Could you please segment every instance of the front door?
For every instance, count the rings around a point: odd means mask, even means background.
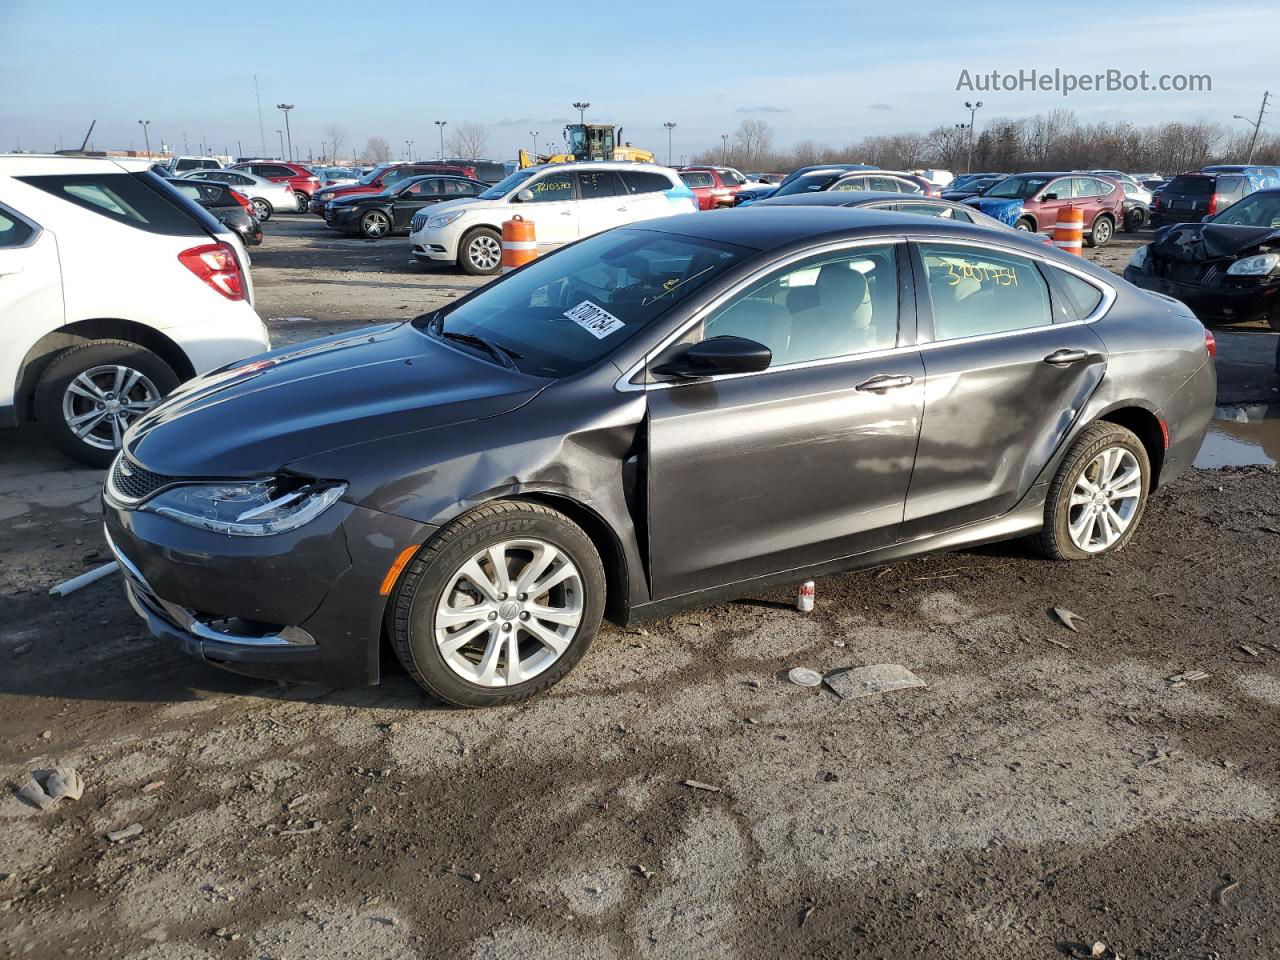
[[[1054,231],[1060,210],[1072,203],[1073,197],[1073,177],[1064,177],[1050,182],[1042,191],[1035,210],[1038,231],[1042,233],[1050,233]]]
[[[1103,342],[1073,312],[1055,311],[1045,273],[1028,257],[983,246],[937,243],[916,244],[920,298],[921,353],[925,371],[925,407],[916,464],[906,505],[905,536],[914,537],[1001,515],[1011,509],[1028,491],[1066,435],[1074,419],[1102,379],[1106,363]]]
[[[552,169],[540,175],[528,183],[520,192],[527,190],[533,195],[525,201],[513,200],[512,213],[534,222],[536,242],[541,246],[567,243],[578,239],[578,203],[575,192],[574,175],[572,171]]]
[[[923,406],[923,364],[912,343],[914,315],[899,245],[880,242],[804,259],[766,273],[696,321],[679,341],[653,358],[651,370],[693,343],[716,336],[741,336],[767,345],[774,355],[770,368],[758,373],[650,383],[646,389],[649,418],[649,525],[654,597],[664,598],[852,555],[893,542],[899,535]]]
[[[396,197],[392,204],[393,230],[398,231],[407,231],[413,216],[424,207],[444,199],[442,181],[438,179],[421,180],[409,186]]]

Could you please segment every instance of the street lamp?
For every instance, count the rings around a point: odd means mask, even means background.
[[[573,108],[578,110],[580,114],[580,124],[585,124],[584,115],[586,109],[590,108],[591,104],[589,102],[581,101],[577,101],[572,104]]]
[[[406,153],[406,157],[411,163],[413,159],[413,149],[414,141],[408,138],[405,142],[407,148]]]
[[[283,132],[281,129],[275,130],[280,138],[280,150],[282,158],[284,157],[284,150],[285,148]]]
[[[531,136],[533,148],[533,153],[536,157],[537,151],[537,138],[539,131],[534,130],[530,130],[529,135]]]
[[[668,166],[671,166],[672,156],[672,132],[677,125],[676,122],[664,122],[663,126],[667,129],[668,135]]]
[[[146,145],[146,150],[148,161],[151,157],[151,153],[149,143],[149,133],[148,129],[150,121],[139,120],[138,123],[143,127],[144,133],[144,138]]]
[[[439,131],[440,145],[440,159],[443,159],[444,155],[444,147],[443,130],[448,121],[436,120],[434,123],[437,127]]]
[[[973,131],[975,114],[977,110],[983,106],[983,101],[970,102],[966,101],[964,106],[970,110],[970,121],[968,127],[969,132],[968,137],[968,146],[966,166],[966,173],[971,173],[974,136]]]
[[[721,134],[722,142],[722,165],[727,164],[727,146],[728,134]]]
[[[281,103],[276,106],[284,113],[286,134],[288,138],[288,160],[292,162],[293,158],[289,113],[295,106],[291,104]]]

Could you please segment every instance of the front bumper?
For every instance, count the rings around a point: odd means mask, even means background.
[[[1200,320],[1235,323],[1264,320],[1274,323],[1280,320],[1280,283],[1229,285],[1221,281],[1226,275],[1219,273],[1206,282],[1194,283],[1179,281],[1157,276],[1127,265],[1123,278],[1137,286],[1172,297],[1186,304]]]
[[[232,671],[260,678],[343,686],[378,683],[381,628],[387,598],[379,594],[382,581],[401,550],[428,540],[435,527],[340,502],[300,530],[268,537],[233,537],[203,531],[156,514],[124,508],[104,498],[104,526],[108,544],[121,567],[127,598],[155,636],[178,644],[183,652]]]
[[[410,234],[411,251],[414,257],[420,260],[452,263],[457,261],[459,243],[464,228],[455,223],[441,229],[424,228]]]

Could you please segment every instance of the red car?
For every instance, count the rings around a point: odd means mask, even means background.
[[[279,161],[248,161],[234,165],[229,169],[239,169],[275,182],[288,184],[295,193],[299,212],[305,212],[309,198],[320,186],[320,180],[311,170],[301,164]]]
[[[1112,239],[1118,225],[1124,222],[1124,191],[1118,182],[1105,176],[1063,172],[1033,172],[1013,175],[988,188],[983,194],[968,199],[962,202],[1017,229],[1051,234],[1054,230],[1060,210],[1068,206],[1083,212],[1085,243],[1091,247],[1102,246]]]
[[[381,164],[355,184],[334,185],[316,190],[311,196],[307,209],[313,214],[324,216],[324,206],[330,200],[362,194],[379,194],[391,188],[395,183],[408,177],[433,174],[459,176],[476,180],[474,166],[459,165],[436,162],[403,162]]]
[[[716,166],[689,166],[680,168],[678,172],[684,183],[690,188],[697,198],[699,210],[711,210],[720,207],[730,207],[734,205],[734,198],[745,182],[737,172],[728,168]]]

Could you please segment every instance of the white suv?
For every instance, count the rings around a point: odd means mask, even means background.
[[[37,420],[60,449],[79,461],[103,467],[110,462],[128,425],[185,379],[269,349],[268,333],[253,307],[248,255],[235,235],[151,171],[134,171],[106,159],[14,155],[0,157],[0,427]]]
[[[675,171],[658,165],[623,162],[577,162],[530,167],[518,170],[478,196],[435,205],[413,216],[410,239],[414,256],[423,261],[456,262],[467,273],[481,275],[496,273],[501,265],[501,224],[517,215],[534,223],[536,242],[542,251],[621,225],[652,218],[697,211],[697,200]]]

